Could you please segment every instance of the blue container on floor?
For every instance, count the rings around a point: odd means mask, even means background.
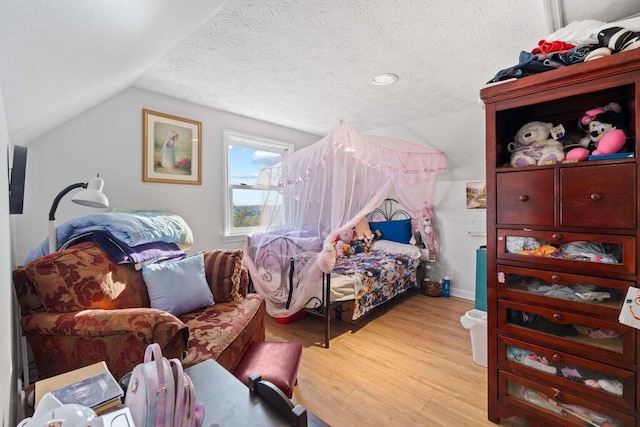
[[[487,275],[486,271],[487,265],[487,251],[485,246],[479,247],[476,252],[476,278],[475,301],[475,309],[485,311],[487,311]]]
[[[449,297],[450,295],[450,278],[447,276],[445,276],[442,280],[442,296],[445,297]]]

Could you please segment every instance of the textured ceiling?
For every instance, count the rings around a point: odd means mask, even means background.
[[[238,0],[228,2],[223,9],[156,63],[134,84],[138,87],[167,94],[194,102],[319,134],[325,133],[341,119],[362,131],[467,109],[478,106],[478,89],[502,66],[513,65],[521,48],[534,44],[546,30],[542,4],[531,9],[529,1],[438,1],[416,0],[378,1],[356,0],[344,1]],[[373,85],[370,80],[376,73],[396,73],[400,80],[394,85],[382,87]],[[508,17],[526,15],[530,18],[528,26]]]
[[[586,19],[610,21],[640,12],[639,0],[452,0],[134,0],[1,0],[0,5],[0,80],[12,143],[26,143],[54,127],[132,85],[200,104],[322,135],[343,119],[362,132],[479,107],[478,90],[499,70],[516,64],[519,51],[531,49],[560,23]],[[395,85],[380,87],[369,82],[376,73],[393,72],[400,77]]]

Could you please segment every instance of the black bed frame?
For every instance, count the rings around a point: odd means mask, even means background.
[[[331,319],[332,311],[337,312],[339,303],[331,303],[330,296],[331,283],[330,278],[331,275],[323,272],[322,277],[322,299],[319,306],[312,308],[304,308],[305,311],[323,318],[325,323],[324,340],[324,347],[329,348],[330,337]],[[375,209],[367,215],[368,220],[371,220],[375,214],[381,214],[385,220],[402,219],[411,219],[410,212],[400,208],[399,202],[396,199],[386,198],[380,207]],[[290,283],[290,293],[292,289],[292,283]]]

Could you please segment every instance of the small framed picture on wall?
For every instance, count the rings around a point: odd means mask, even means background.
[[[486,236],[486,210],[487,204],[486,181],[472,181],[466,183],[466,192],[467,232],[472,235],[479,236]]]
[[[193,120],[149,110],[143,108],[143,182],[156,182],[201,185],[201,123]]]
[[[486,209],[486,181],[473,181],[466,183],[466,205],[467,209]]]

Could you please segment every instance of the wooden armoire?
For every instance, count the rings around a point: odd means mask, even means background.
[[[639,426],[640,396],[638,365],[640,354],[640,331],[618,321],[629,288],[638,286],[639,254],[638,213],[640,206],[638,195],[638,136],[640,132],[640,48],[487,87],[480,92],[486,111],[488,377],[488,418],[494,422],[513,417],[525,418],[532,425],[550,425]],[[576,143],[587,134],[578,124],[585,112],[614,102],[621,107],[626,144],[618,158],[513,167],[510,162],[509,144],[524,123],[539,121],[565,127],[566,143]],[[640,326],[640,308],[638,304],[637,317]]]

